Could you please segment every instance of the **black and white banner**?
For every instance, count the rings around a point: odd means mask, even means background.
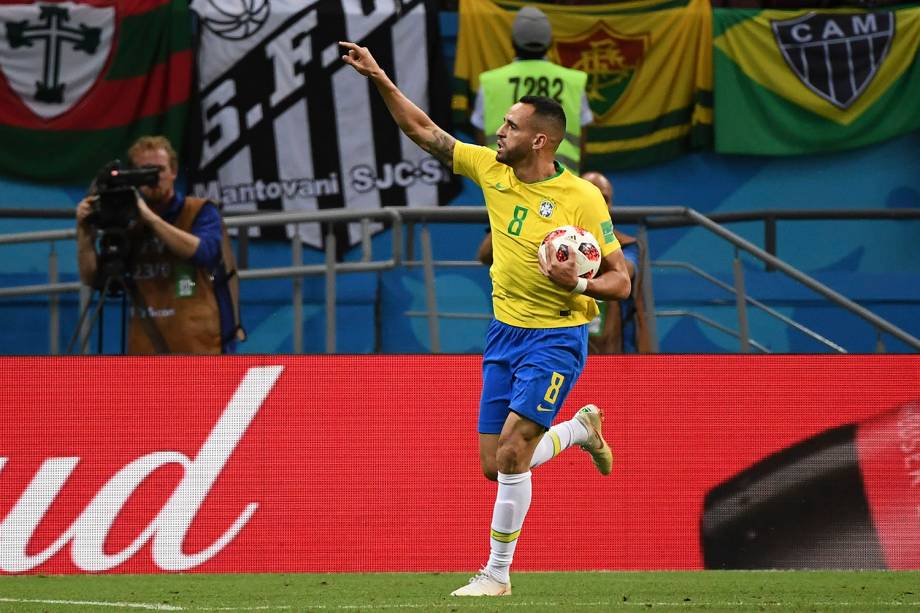
[[[384,206],[432,206],[444,203],[456,192],[452,173],[401,133],[371,83],[342,62],[339,41],[350,40],[369,48],[381,66],[404,93],[443,127],[450,131],[448,91],[440,48],[436,3],[431,0],[254,0],[238,3],[196,0],[190,5],[200,18],[198,60],[201,125],[201,144],[189,191],[221,202],[227,212],[318,210],[334,208],[375,209]],[[320,224],[300,224],[299,232],[303,242],[318,248],[324,246]],[[360,225],[336,228],[339,252],[360,240]],[[286,233],[280,228],[263,228],[261,236],[283,239]],[[286,228],[287,239],[297,231],[293,225]]]

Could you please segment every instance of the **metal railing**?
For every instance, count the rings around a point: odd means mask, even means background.
[[[767,306],[749,298],[746,293],[739,251],[744,251],[819,294],[831,302],[867,321],[877,332],[889,334],[916,350],[920,350],[920,340],[801,271],[795,268],[691,208],[662,206],[647,207],[619,206],[615,209],[617,224],[632,223],[639,225],[639,240],[648,246],[647,231],[658,218],[667,223],[656,223],[654,227],[671,227],[679,225],[695,225],[703,228],[736,247],[733,263],[734,287],[727,290],[735,295],[739,324],[739,330],[730,332],[739,339],[741,352],[749,352],[751,347],[746,307],[749,303],[758,308]],[[402,209],[402,218],[407,224],[424,223],[488,222],[484,207],[441,207],[443,208]],[[659,263],[649,260],[649,249],[644,249],[646,261],[640,262],[648,327],[654,351],[659,351],[654,298],[652,268]],[[835,351],[846,352],[843,348],[804,326],[771,309],[767,313],[820,342]],[[428,316],[431,329],[431,320],[437,320],[437,310],[433,300],[428,300],[426,313],[412,312],[414,316]],[[789,214],[789,219],[806,218],[807,211],[780,211],[775,214],[777,219]],[[699,321],[724,332],[728,329],[721,325],[713,326],[710,319],[683,311],[683,316],[692,316]],[[424,265],[426,257],[421,261],[411,260],[411,244],[405,265]],[[877,218],[890,219],[900,216],[887,214]],[[831,218],[825,211],[816,218]],[[432,342],[432,352],[441,350]],[[671,311],[665,316],[676,316],[677,312]],[[479,265],[477,261],[460,263]],[[450,213],[457,208],[458,212],[455,217]],[[433,290],[428,289],[428,294],[433,295]],[[455,318],[461,314],[450,314]],[[911,212],[907,217],[914,218]]]
[[[839,353],[846,353],[845,349],[832,341],[761,302],[749,296],[744,296],[745,302],[757,308],[790,327],[808,336],[832,350]],[[653,261],[654,267],[665,268],[674,268],[686,270],[702,278],[711,284],[721,288],[733,295],[737,296],[737,291],[735,287],[731,286],[712,275],[687,262],[660,260]],[[712,320],[688,311],[671,311],[667,312],[657,311],[656,316],[689,316],[740,339],[741,334],[720,325],[715,325]],[[751,344],[757,346],[762,352],[769,352],[766,348],[750,339]]]
[[[241,229],[237,246],[239,263],[248,262],[248,227],[321,222],[327,225],[325,259],[322,264],[303,265],[301,240],[296,232],[291,240],[291,266],[240,269],[240,280],[292,278],[293,349],[296,354],[303,351],[302,324],[303,303],[302,277],[321,275],[325,276],[326,353],[334,353],[336,349],[336,276],[340,274],[389,270],[401,266],[410,267],[421,266],[424,272],[426,312],[409,311],[408,316],[426,316],[432,352],[440,352],[439,319],[459,317],[489,317],[484,314],[438,313],[436,299],[436,267],[481,265],[475,261],[436,261],[433,254],[429,223],[487,223],[487,213],[482,205],[420,208],[388,207],[371,211],[343,209],[315,211],[267,213],[227,216],[226,224]],[[758,308],[835,351],[845,351],[841,347],[761,303],[747,296],[739,253],[745,252],[869,323],[878,335],[887,334],[920,351],[919,339],[717,223],[712,218],[687,207],[624,207],[617,207],[617,223],[636,223],[639,227],[639,239],[648,244],[648,228],[681,225],[697,225],[734,246],[734,288],[727,288],[723,282],[715,284],[735,294],[739,330],[733,332],[720,324],[715,327],[738,337],[741,351],[764,350],[762,345],[751,341],[748,330],[747,305]],[[60,283],[57,276],[57,257],[53,246],[55,241],[76,239],[74,229],[0,235],[0,245],[46,242],[53,244],[49,261],[49,283],[0,288],[0,299],[33,295],[50,295],[51,354],[57,353],[59,316],[56,295],[80,291],[82,286],[79,282]],[[357,262],[337,262],[333,223],[361,223],[362,259]],[[668,266],[674,263],[651,263],[646,248],[644,261],[640,263],[644,275],[645,301],[653,349],[657,351],[656,316],[675,316],[677,312],[655,312],[651,270],[654,265]],[[392,252],[387,259],[372,261],[370,222],[384,222],[392,232]],[[415,259],[414,225],[421,225],[420,238],[421,259]],[[779,211],[774,218],[813,218],[791,211]],[[681,311],[680,316],[690,316],[709,325],[710,319]],[[825,210],[814,218],[835,218]],[[696,274],[703,272],[688,266]]]
[[[763,240],[764,250],[771,255],[777,256],[778,221],[818,221],[873,220],[877,221],[890,220],[920,220],[920,209],[900,208],[898,209],[817,209],[813,210],[793,209],[786,210],[778,209],[768,209],[726,212],[715,212],[705,215],[711,220],[721,225],[739,222],[759,221],[763,223]],[[662,228],[681,227],[690,225],[685,217],[648,219],[648,227],[657,229]],[[774,270],[768,263],[765,270]]]

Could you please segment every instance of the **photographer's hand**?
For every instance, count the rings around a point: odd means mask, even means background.
[[[76,208],[77,232],[77,249],[78,267],[81,279],[84,284],[91,285],[96,275],[97,263],[97,255],[95,249],[95,228],[86,220],[92,211],[92,204],[98,196],[87,196],[79,202]]]
[[[200,238],[173,225],[166,221],[151,209],[142,198],[138,196],[137,205],[141,220],[145,225],[149,226],[152,230],[163,242],[169,250],[181,258],[190,259],[196,252],[200,243]]]
[[[76,217],[78,225],[87,225],[86,219],[92,213],[92,203],[98,199],[98,196],[87,196],[78,203],[76,210]]]

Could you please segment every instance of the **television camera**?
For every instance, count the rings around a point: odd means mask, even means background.
[[[137,204],[138,193],[136,188],[142,186],[157,186],[159,179],[159,168],[155,166],[145,166],[137,168],[123,168],[119,159],[106,164],[99,172],[94,182],[95,197],[91,202],[91,211],[86,221],[97,228],[100,265],[103,278],[125,274],[130,254],[129,231],[135,226],[139,216]]]
[[[140,238],[135,230],[140,214],[137,204],[139,196],[137,188],[141,186],[158,186],[160,170],[157,166],[144,166],[136,168],[122,168],[120,160],[114,160],[105,165],[98,173],[90,190],[95,194],[90,200],[90,212],[85,221],[94,227],[98,246],[98,267],[94,288],[99,290],[100,297],[89,323],[89,330],[101,316],[106,296],[122,296],[122,354],[125,350],[126,300],[142,312],[148,311],[146,301],[138,290],[131,273],[131,237]],[[168,353],[165,341],[149,317],[141,317],[142,324],[158,353]],[[88,304],[83,309],[76,329],[66,352],[70,352],[91,311]],[[102,326],[100,322],[98,346],[101,352],[102,342]]]

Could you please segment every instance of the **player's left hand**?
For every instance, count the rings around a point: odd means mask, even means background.
[[[556,248],[548,241],[543,248],[539,250],[538,265],[541,273],[557,285],[569,291],[576,287],[578,279],[575,259],[571,258],[565,261],[559,261],[556,255]],[[547,258],[545,262],[542,256],[544,247]]]

